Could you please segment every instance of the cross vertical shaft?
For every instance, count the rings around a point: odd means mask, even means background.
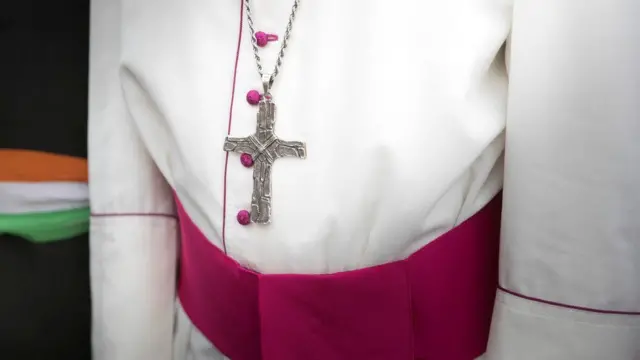
[[[284,141],[279,139],[274,132],[275,120],[275,104],[269,99],[264,99],[260,101],[258,110],[256,132],[252,135],[242,138],[226,137],[223,150],[230,152],[250,154],[254,160],[253,179],[253,190],[251,204],[251,221],[260,224],[268,224],[271,220],[272,197],[271,188],[271,170],[275,160],[281,157],[289,157],[306,158],[306,144],[299,141]]]

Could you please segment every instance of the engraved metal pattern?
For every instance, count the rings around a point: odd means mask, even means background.
[[[275,104],[268,99],[263,99],[259,104],[259,110],[257,116],[257,125],[255,134],[243,138],[227,137],[224,144],[224,150],[228,152],[247,153],[251,155],[254,161],[253,176],[253,189],[251,205],[251,221],[260,224],[268,224],[271,220],[271,202],[272,198],[271,185],[271,169],[275,160],[281,157],[289,157],[306,158],[306,144],[299,141],[285,141],[278,138],[274,132],[275,120]]]
[[[270,76],[269,87],[272,85],[281,68],[283,59],[290,37],[294,20],[299,6],[300,0],[294,0],[294,2],[285,31],[274,69]],[[253,50],[257,68],[261,78],[264,77],[263,68],[261,64],[261,59],[259,55],[259,49],[255,35],[255,28],[250,4],[250,0],[244,0],[245,10],[247,17],[247,23],[250,31],[252,48]]]

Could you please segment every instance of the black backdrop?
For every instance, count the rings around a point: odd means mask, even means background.
[[[1,0],[0,5],[0,148],[38,150],[86,158],[87,104],[89,48],[89,0]],[[4,360],[87,360],[91,358],[90,343],[90,303],[88,235],[83,235],[76,238],[47,244],[34,244],[12,236],[0,235],[0,357]]]

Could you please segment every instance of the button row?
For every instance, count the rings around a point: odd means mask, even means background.
[[[237,220],[239,224],[244,225],[249,225],[251,221],[250,219],[250,215],[249,211],[245,210],[242,210],[238,212],[237,216]]]
[[[261,47],[265,47],[269,42],[276,41],[278,40],[278,36],[274,34],[268,34],[264,32],[260,31],[259,31],[255,33],[255,38],[257,45]]]
[[[262,31],[255,32],[255,42],[260,47],[265,47],[269,42],[278,41],[278,36],[274,34],[269,34]],[[258,90],[249,90],[246,95],[246,101],[251,105],[257,105],[263,97]],[[248,225],[251,223],[250,216],[250,212],[246,210],[240,210],[237,214],[236,218],[239,224],[244,225]],[[254,160],[251,154],[243,153],[240,157],[240,161],[243,166],[250,169],[254,164]]]

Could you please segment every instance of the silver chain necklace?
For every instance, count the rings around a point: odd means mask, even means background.
[[[285,34],[282,40],[281,47],[272,74],[266,74],[263,72],[263,68],[261,64],[261,58],[259,54],[259,48],[257,42],[251,8],[251,0],[244,0],[245,11],[247,16],[247,23],[250,31],[252,48],[258,72],[263,82],[263,88],[266,84],[268,87],[264,89],[265,93],[263,94],[266,96],[270,95],[269,91],[276,77],[279,73],[291,33],[293,24],[299,4],[300,0],[294,0],[294,3],[292,7],[288,22],[285,30]]]
[[[285,141],[278,138],[274,132],[275,118],[275,106],[270,91],[274,81],[279,72],[291,33],[293,23],[299,4],[299,0],[294,0],[291,12],[274,69],[272,74],[265,74],[261,64],[250,4],[250,0],[244,0],[245,10],[251,37],[251,43],[258,72],[261,77],[264,92],[258,104],[257,126],[254,134],[244,138],[226,137],[224,145],[224,151],[242,154],[241,158],[242,164],[248,167],[253,167],[253,188],[249,221],[260,224],[268,224],[271,220],[271,202],[272,198],[271,185],[271,171],[275,160],[281,157],[295,157],[304,159],[306,155],[306,144],[299,141]],[[243,211],[238,214],[238,220],[244,225],[248,224],[241,215]]]

